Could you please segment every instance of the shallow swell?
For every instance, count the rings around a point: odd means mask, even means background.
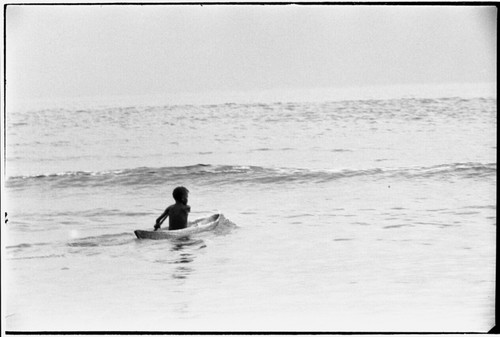
[[[179,167],[163,167],[159,168],[143,167],[130,169],[96,172],[85,172],[81,171],[31,176],[19,176],[9,178],[6,183],[6,188],[26,188],[38,185],[43,185],[53,188],[80,187],[129,186],[150,186],[169,181],[181,180],[202,185],[232,185],[236,183],[255,184],[308,183],[319,183],[342,179],[358,177],[373,179],[390,178],[416,179],[420,178],[431,179],[477,179],[496,175],[496,163],[481,163],[467,162],[418,167],[386,168],[378,168],[354,170],[347,169],[341,170],[317,170],[294,168],[269,168],[257,166],[211,165],[203,164]]]

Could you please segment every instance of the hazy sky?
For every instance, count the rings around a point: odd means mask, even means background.
[[[305,88],[410,83],[479,82],[496,81],[496,11],[495,7],[383,6],[186,6],[124,6],[29,6],[7,7],[7,96],[16,99],[39,97],[61,97],[193,93],[224,90],[259,90],[283,88],[300,89]]]

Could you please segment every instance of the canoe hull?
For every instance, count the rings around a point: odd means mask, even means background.
[[[188,227],[184,229],[174,230],[161,229],[156,231],[148,230],[135,230],[134,233],[138,239],[148,239],[159,240],[164,239],[185,237],[191,235],[211,230],[215,228],[218,224],[221,218],[221,214],[214,214],[214,215],[204,218],[197,219],[189,223]]]

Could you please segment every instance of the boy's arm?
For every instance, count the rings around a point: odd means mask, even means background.
[[[168,208],[157,218],[156,223],[154,227],[155,231],[156,230],[160,228],[162,224],[168,216],[169,215],[169,211],[170,207],[166,207]]]

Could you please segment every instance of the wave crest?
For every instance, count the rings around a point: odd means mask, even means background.
[[[55,174],[11,177],[6,182],[6,188],[21,188],[36,185],[45,185],[56,188],[77,187],[132,186],[148,186],[179,181],[204,185],[263,184],[298,183],[321,183],[340,179],[361,178],[376,180],[386,178],[416,179],[420,178],[431,179],[450,179],[454,178],[465,179],[481,178],[496,175],[496,163],[454,163],[423,167],[386,168],[330,170],[317,170],[293,168],[270,168],[255,166],[211,165],[201,164],[189,166],[153,168],[147,167],[97,172],[76,171]]]

